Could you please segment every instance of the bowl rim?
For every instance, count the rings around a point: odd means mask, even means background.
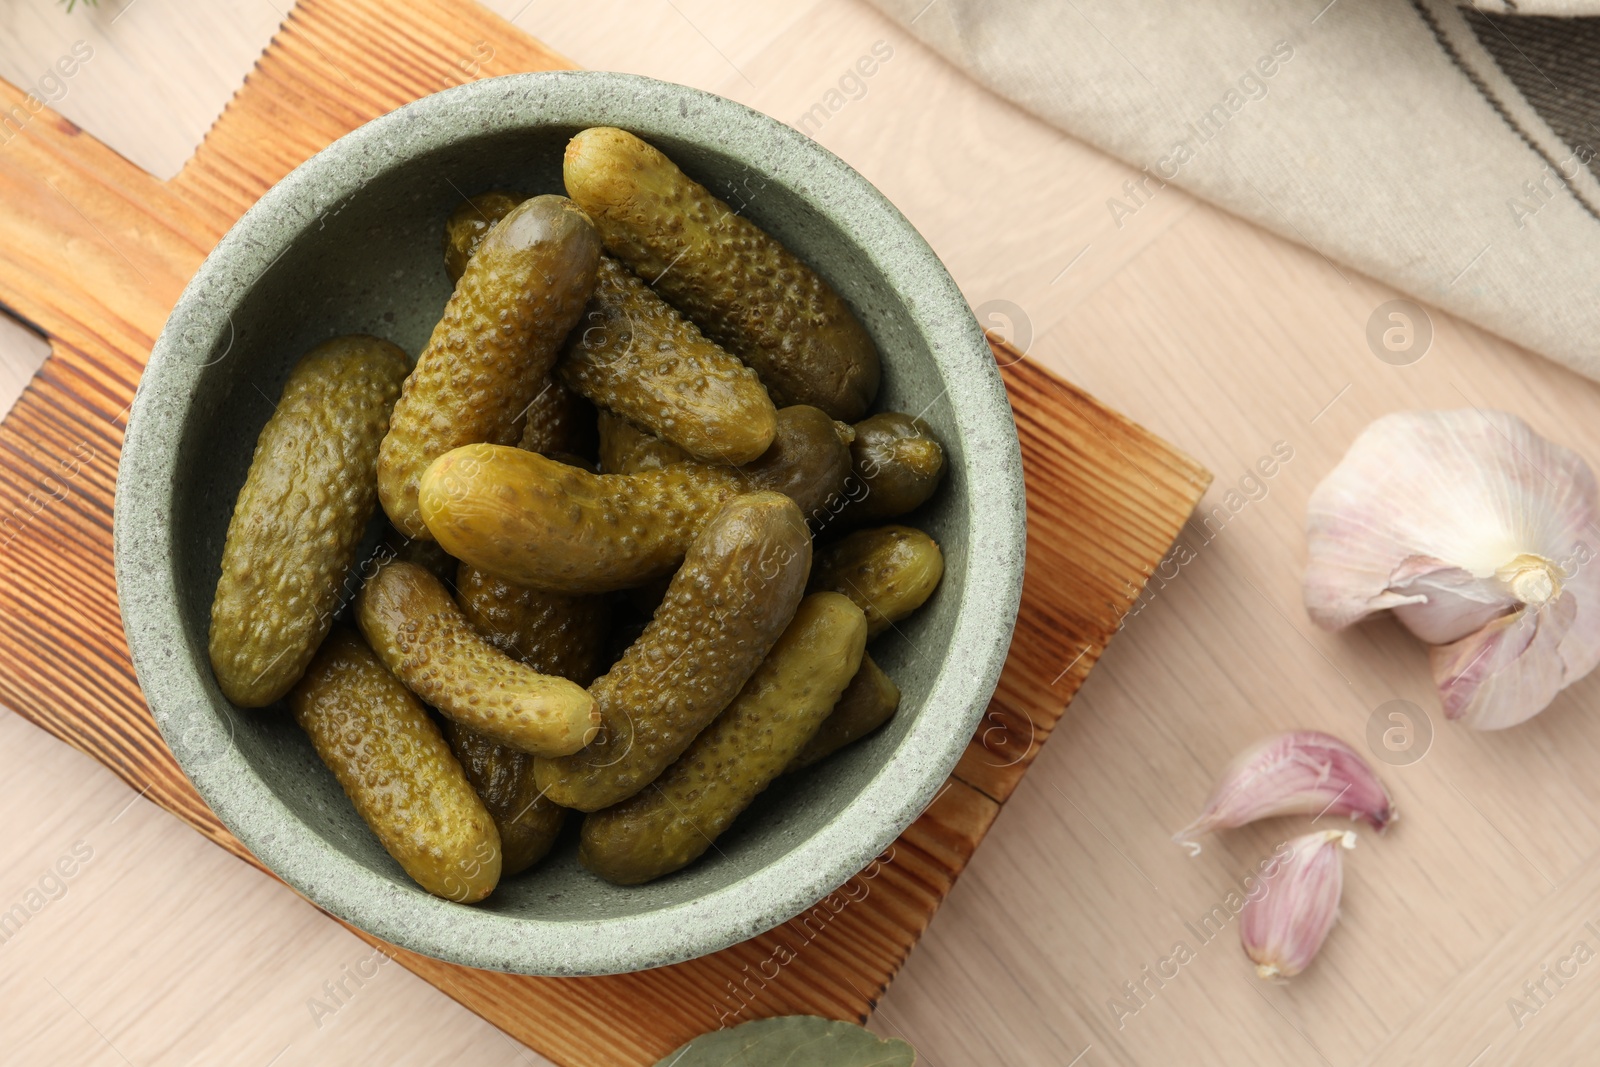
[[[1003,384],[983,333],[955,282],[920,234],[874,186],[836,156],[796,130],[744,105],[700,90],[642,76],[598,71],[517,73],[451,88],[404,105],[342,136],[279,180],[224,235],[186,286],[153,349],[129,415],[114,508],[115,569],[125,632],[142,690],[165,740],[203,799],[257,859],[318,907],[397,946],[458,964],[531,975],[576,976],[634,971],[699,957],[760,934],[816,906],[882,853],[934,800],[962,755],[997,684],[1021,599],[1025,515],[1020,448]],[[617,125],[651,137],[686,139],[738,157],[738,145],[760,145],[763,177],[781,183],[847,233],[887,235],[864,250],[874,271],[900,296],[935,360],[970,464],[983,467],[984,482],[969,482],[966,506],[971,552],[946,656],[913,725],[894,753],[835,818],[776,860],[736,881],[690,900],[622,917],[590,921],[519,917],[455,904],[394,883],[309,830],[231,743],[232,725],[207,696],[206,649],[185,631],[179,606],[170,519],[188,406],[215,340],[232,327],[231,309],[308,227],[384,172],[461,139],[547,126]]]

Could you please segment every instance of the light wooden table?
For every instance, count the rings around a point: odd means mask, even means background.
[[[909,1038],[933,1067],[968,1064],[1591,1063],[1600,1029],[1600,961],[1586,964],[1517,1027],[1506,1004],[1581,941],[1600,951],[1600,843],[1600,719],[1590,714],[1600,680],[1579,683],[1529,726],[1498,735],[1469,734],[1437,715],[1423,651],[1388,621],[1337,637],[1314,631],[1299,603],[1305,497],[1358,430],[1377,414],[1404,407],[1503,406],[1592,458],[1600,458],[1600,387],[1435,312],[1432,351],[1410,368],[1379,363],[1363,340],[1368,315],[1395,293],[1169,188],[1118,231],[1103,206],[1132,171],[985,93],[858,0],[495,0],[495,8],[582,65],[646,73],[704,87],[795,122],[880,40],[892,49],[861,95],[810,132],[884,189],[938,249],[974,305],[1049,365],[1198,457],[1217,473],[1209,510],[1281,441],[1294,455],[1245,507],[1186,536],[1194,558],[1152,585],[875,1015],[875,1028]],[[545,1063],[395,966],[353,982],[370,950],[285,888],[230,859],[84,758],[8,713],[0,716],[0,911],[38,891],[49,902],[0,947],[0,1063],[137,1064]],[[1373,709],[1397,697],[1429,709],[1433,747],[1414,765],[1382,768],[1404,816],[1387,838],[1364,837],[1348,860],[1343,920],[1314,969],[1286,987],[1257,984],[1230,929],[1204,946],[1186,929],[1299,823],[1286,820],[1223,836],[1191,861],[1167,837],[1193,815],[1227,756],[1262,733],[1297,725],[1327,729],[1360,745]],[[175,172],[284,15],[279,0],[114,0],[69,16],[50,0],[0,0],[0,77],[30,84],[80,37],[95,49],[57,107],[155,174]],[[1118,1026],[1107,1002],[1182,939],[1197,956]],[[0,404],[44,354],[25,331],[0,323]],[[70,879],[45,877],[62,858]]]

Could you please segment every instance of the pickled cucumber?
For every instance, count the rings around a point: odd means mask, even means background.
[[[502,652],[541,674],[558,676],[587,687],[603,669],[609,617],[607,601],[602,597],[548,593],[507,581],[463,562],[456,575],[457,601],[467,621],[483,637]]]
[[[943,575],[943,559],[939,547],[926,533],[907,526],[893,525],[858,531],[819,551],[807,590],[812,591],[831,590],[848,596],[866,613],[870,636],[876,636],[919,608],[929,598]]]
[[[630,475],[592,475],[526,451],[477,444],[452,451],[435,462],[423,479],[420,505],[431,532],[451,555],[519,584],[556,592],[595,593],[631,588],[672,572],[701,528],[727,499],[756,488],[784,492],[806,511],[843,481],[848,469],[848,451],[831,420],[817,409],[798,407],[781,410],[777,438],[763,457],[738,469],[692,462]]]
[[[691,460],[690,455],[678,446],[637,428],[619,416],[603,410],[598,415],[599,458],[601,471],[605,473],[628,474],[659,469]]]
[[[501,842],[502,878],[523,872],[544,857],[554,843],[564,822],[565,810],[543,796],[532,776],[532,756],[498,743],[453,721],[446,720],[443,733],[468,779],[493,820]]]
[[[595,292],[578,328],[574,330],[556,367],[559,378],[575,392],[706,461],[734,465],[753,461],[769,448],[776,430],[776,409],[755,373],[702,334],[626,268],[610,257],[602,257]]]
[[[620,129],[601,127],[582,131],[569,142],[563,163],[566,192],[592,217],[608,249],[688,317],[710,338],[757,370],[776,404],[810,404],[849,423],[864,416],[878,390],[881,360],[870,336],[835,291],[781,244],[682,173],[667,157],[635,136]]]
[[[470,198],[455,209],[447,219],[443,233],[443,248],[446,271],[453,282],[458,281],[464,272],[467,264],[488,232],[518,205],[529,198],[521,194],[503,191],[490,191]]]
[[[591,811],[620,802],[651,783],[738,694],[795,615],[811,560],[811,540],[795,502],[770,491],[737,497],[718,512],[696,538],[654,618],[621,659],[589,688],[600,706],[604,727],[600,737],[580,752],[564,758],[535,760],[536,781],[550,799],[565,807]]]
[[[511,211],[481,240],[395,405],[388,434],[383,439],[378,468],[379,495],[387,514],[400,531],[411,537],[429,537],[416,507],[417,484],[429,463],[452,448],[481,441],[510,445],[520,439],[524,412],[537,395],[563,341],[593,290],[600,244],[590,220],[564,197],[542,196],[528,200]]]
[[[615,806],[586,816],[582,828],[579,857],[585,867],[616,884],[640,884],[677,870],[698,858],[749,804],[799,754],[833,708],[861,662],[866,639],[866,620],[858,607],[839,594],[821,593],[804,598],[788,627],[739,694],[648,789]]]
[[[502,872],[502,845],[496,826],[437,727],[419,701],[382,664],[357,634],[343,625],[330,636],[289,698],[292,713],[367,825],[409,876],[430,893],[461,903],[479,902],[493,890]]]
[[[308,353],[291,372],[276,410],[259,435],[251,466],[229,522],[210,619],[209,656],[219,685],[229,700],[243,707],[262,707],[283,697],[305,671],[343,602],[347,574],[351,571],[376,500],[375,468],[392,409],[410,364],[399,347],[374,337],[355,335],[328,340]]]
[[[856,436],[851,448],[854,475],[864,483],[865,491],[848,510],[849,520],[854,523],[879,522],[911,512],[929,499],[937,489],[942,479],[945,463],[944,451],[932,430],[922,419],[898,412],[887,412],[874,415],[855,425]]]
[[[355,603],[356,621],[382,663],[419,696],[447,716],[503,744],[535,754],[564,755],[580,750],[594,735],[600,722],[595,700],[580,686],[563,678],[539,673],[504,654],[473,630],[440,581],[423,568],[400,560],[385,565],[363,588]]]
[[[545,454],[563,451],[585,456],[593,452],[595,444],[594,411],[591,405],[571,392],[553,376],[547,376],[540,384],[524,418],[524,428],[519,447]],[[458,281],[483,238],[491,228],[527,198],[523,194],[492,190],[471,198],[455,210],[447,221],[443,235],[446,267],[452,281]]]
[[[900,699],[898,687],[869,655],[864,654],[859,669],[817,731],[785,769],[785,774],[807,767],[874,731],[891,717],[897,709]]]

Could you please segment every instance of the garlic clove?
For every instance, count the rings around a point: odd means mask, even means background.
[[[1541,711],[1556,693],[1600,664],[1600,567],[1593,566],[1594,544],[1600,543],[1600,494],[1590,467],[1576,454],[1541,437],[1519,418],[1502,412],[1470,410],[1399,412],[1378,419],[1360,435],[1338,465],[1313,492],[1308,507],[1309,560],[1304,583],[1305,606],[1314,621],[1327,629],[1341,629],[1377,611],[1389,610],[1418,637],[1434,646],[1433,670],[1447,714],[1479,729],[1513,725]]]
[[[1391,589],[1405,600],[1394,605],[1393,614],[1414,634],[1428,643],[1443,644],[1465,637],[1519,604],[1510,593],[1491,586],[1464,569],[1435,560],[1413,557],[1402,564],[1391,578]]]
[[[1301,836],[1290,843],[1288,856],[1281,862],[1277,873],[1266,882],[1270,889],[1263,895],[1246,901],[1240,913],[1240,938],[1245,952],[1256,965],[1256,974],[1264,980],[1289,979],[1303,972],[1315,958],[1337,918],[1342,889],[1342,851],[1355,848],[1356,836],[1352,831],[1327,830]]]
[[[1461,640],[1431,649],[1430,662],[1446,715],[1476,729],[1503,729],[1525,721],[1549,704],[1565,684],[1566,673],[1561,654],[1561,635],[1568,632],[1577,604],[1571,597],[1564,597],[1499,618]]]
[[[1194,837],[1213,830],[1240,826],[1263,818],[1293,814],[1345,816],[1366,821],[1380,832],[1396,817],[1392,799],[1367,761],[1342,740],[1318,731],[1293,731],[1264,738],[1237,754],[1225,768],[1200,817],[1172,838],[1196,856],[1202,849]]]

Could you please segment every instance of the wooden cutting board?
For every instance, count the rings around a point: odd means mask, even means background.
[[[183,285],[228,226],[266,189],[308,156],[354,127],[417,97],[478,77],[571,66],[562,58],[470,0],[301,0],[187,167],[171,182],[157,181],[46,108],[0,148],[0,304],[48,337],[53,351],[0,430],[0,701],[105,764],[140,792],[248,862],[256,862],[216,819],[181,774],[148,715],[128,658],[116,600],[111,545],[113,488],[127,410],[150,349]],[[648,1064],[699,1032],[756,1017],[804,1012],[863,1021],[927,924],[1211,480],[1195,462],[1003,345],[996,346],[1020,435],[1028,488],[1028,565],[1016,637],[995,698],[954,774],[924,815],[833,903],[759,937],[702,959],[638,974],[586,979],[542,979],[476,971],[389,948],[401,963],[464,1005],[557,1062],[585,1067]],[[0,110],[29,105],[21,91],[0,81]]]

